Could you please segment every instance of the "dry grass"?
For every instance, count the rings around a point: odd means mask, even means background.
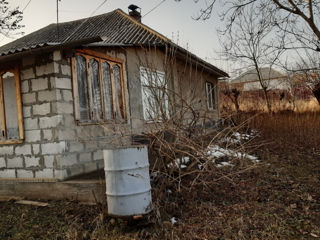
[[[144,219],[137,222],[126,220],[113,220],[104,214],[104,208],[83,206],[77,203],[63,202],[51,202],[51,208],[19,206],[13,203],[0,203],[0,239],[187,239],[211,239],[224,240],[231,239],[243,240],[306,239],[316,239],[320,237],[320,194],[319,190],[320,178],[320,113],[300,113],[284,112],[271,115],[265,114],[259,114],[254,117],[249,113],[233,119],[238,123],[246,119],[250,119],[244,127],[258,129],[260,136],[254,139],[248,146],[254,146],[251,150],[262,159],[262,163],[248,170],[249,163],[241,162],[233,168],[219,168],[198,185],[188,188],[182,188],[178,192],[176,180],[164,185],[160,177],[153,182],[153,198],[155,206],[154,212]],[[182,185],[190,187],[194,176],[190,175],[182,179]],[[173,225],[169,222],[172,217],[177,218],[177,223]]]
[[[288,99],[284,99],[281,101],[278,99],[271,99],[272,107],[272,111],[275,112],[287,111],[288,110],[298,112],[315,112],[320,111],[320,106],[315,98],[312,98],[308,100],[297,100],[294,102]],[[239,104],[241,112],[251,112],[255,111],[264,112],[268,112],[265,100],[260,97],[239,97]],[[221,103],[220,108],[223,113],[231,114],[230,113],[235,111],[234,104],[228,98],[224,97],[220,102]]]

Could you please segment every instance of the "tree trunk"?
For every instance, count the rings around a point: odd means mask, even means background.
[[[313,94],[317,100],[319,105],[320,105],[320,83],[319,83],[315,85],[312,91],[313,93]]]
[[[271,113],[272,111],[272,109],[270,101],[268,94],[268,93],[267,89],[263,87],[263,91],[265,96],[266,104],[267,104],[268,112]]]

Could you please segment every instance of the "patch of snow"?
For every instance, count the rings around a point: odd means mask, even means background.
[[[241,143],[242,140],[247,141],[259,135],[257,131],[253,130],[252,130],[250,134],[245,133],[233,132],[231,136],[221,139],[220,142],[225,143],[232,143],[236,144]]]
[[[216,167],[220,168],[223,167],[228,166],[232,166],[230,167],[234,166],[234,165],[228,162],[221,162],[217,164],[216,163]]]
[[[217,145],[211,145],[208,147],[208,151],[207,153],[208,157],[213,158],[213,162],[215,163],[215,159],[223,157],[234,158],[243,159],[245,158],[257,163],[261,161],[257,158],[258,157],[246,153],[240,152],[234,150],[228,149],[223,148]],[[217,163],[217,167],[229,166],[233,166],[231,163],[227,162],[220,162],[222,163]]]
[[[187,164],[190,162],[190,158],[188,156],[186,157],[178,158],[174,160],[174,163],[170,163],[166,166],[169,168],[175,167],[180,168],[178,167],[182,168],[180,169],[187,168]]]
[[[172,225],[174,225],[177,221],[175,217],[172,217],[170,220]]]

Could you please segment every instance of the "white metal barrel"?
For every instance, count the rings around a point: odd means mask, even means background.
[[[104,159],[106,182],[106,189],[108,209],[108,214],[119,216],[129,216],[141,214],[145,214],[151,211],[152,207],[151,191],[149,171],[148,151],[146,146],[140,146],[138,147],[131,147],[108,150],[104,150]]]

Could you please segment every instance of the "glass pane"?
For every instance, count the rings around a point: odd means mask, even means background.
[[[17,107],[16,96],[15,85],[14,74],[10,72],[9,72],[2,74],[3,84],[4,101],[5,111],[6,120],[7,134],[7,139],[19,139],[19,128],[18,124]]]
[[[101,98],[100,82],[99,71],[99,64],[95,59],[91,59],[89,62],[89,66],[91,74],[90,75],[91,88],[92,100],[92,118],[95,120],[100,120],[101,118],[102,113]]]
[[[103,62],[102,65],[103,82],[104,88],[104,96],[105,114],[105,118],[108,119],[112,119],[112,91],[110,73],[110,66],[107,62]]]
[[[116,66],[113,66],[114,84],[115,88],[115,95],[116,103],[115,101],[116,118],[121,119],[125,118],[124,117],[124,112],[122,98],[122,92],[120,67],[118,65],[114,65]]]
[[[147,120],[151,120],[155,118],[155,114],[156,108],[155,98],[153,93],[154,89],[152,86],[152,78],[150,72],[151,71],[146,71],[145,69],[141,69],[140,71],[140,75],[142,88],[142,93],[143,109],[144,119]]]
[[[87,76],[86,65],[86,60],[83,56],[77,55],[76,58],[77,78],[78,88],[79,102],[80,120],[89,120],[89,111],[88,92]]]
[[[207,98],[208,104],[208,108],[211,109],[213,108],[213,95],[212,90],[213,92],[212,84],[207,82],[206,84]]]

